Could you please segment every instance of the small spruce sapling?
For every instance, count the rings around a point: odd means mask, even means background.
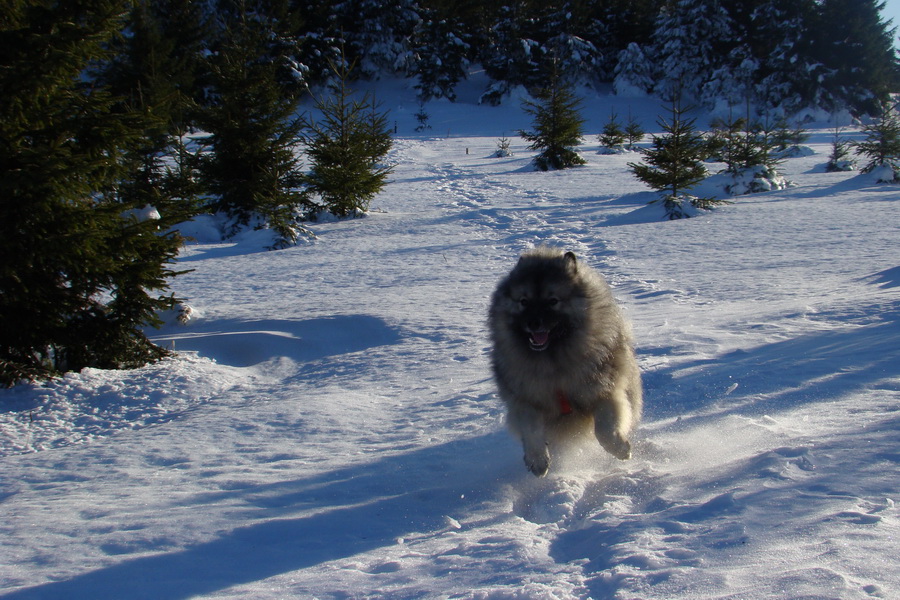
[[[684,116],[687,109],[681,107],[680,103],[676,97],[669,108],[670,119],[662,117],[657,121],[666,134],[660,136],[652,135],[652,147],[641,150],[645,163],[628,163],[634,175],[651,187],[662,193],[661,197],[654,201],[663,204],[668,219],[677,219],[693,216],[697,209],[708,210],[724,202],[714,198],[693,196],[687,192],[706,177],[707,170],[702,161],[706,148],[703,137],[694,126],[695,120]]]
[[[369,92],[359,97],[347,86],[353,66],[347,66],[343,61],[338,65],[332,65],[336,78],[331,87],[331,95],[325,98],[317,97],[314,102],[321,119],[303,118],[304,131],[301,139],[310,162],[310,171],[302,176],[306,196],[314,209],[324,209],[339,217],[355,216],[366,211],[372,198],[383,188],[393,168],[383,162],[393,143],[388,125],[387,113],[379,111],[379,105]]]
[[[743,173],[742,181],[736,181],[729,191],[733,194],[757,193],[787,188],[790,183],[779,173],[779,167],[786,155],[778,150],[784,143],[784,148],[794,140],[802,140],[802,131],[785,131],[780,123],[772,124],[767,115],[763,121],[754,123],[748,127],[745,133],[748,145],[751,149],[749,155],[751,159]],[[748,115],[747,123],[751,122]]]
[[[614,111],[611,111],[610,117],[602,131],[598,136],[598,140],[602,146],[600,150],[600,154],[617,154],[624,151],[624,144],[628,138],[626,131],[622,124],[619,122],[618,117]]]
[[[498,158],[503,158],[512,156],[513,154],[510,147],[511,146],[511,142],[507,137],[503,136],[498,141],[498,145],[497,149],[493,155]]]
[[[788,122],[786,118],[782,117],[776,121],[772,137],[773,149],[774,153],[780,158],[788,158],[800,156],[802,151],[800,146],[809,138],[807,131],[799,125],[792,127]]]
[[[295,113],[304,88],[301,81],[285,77],[284,66],[295,49],[290,45],[273,47],[272,39],[289,38],[290,21],[280,19],[276,10],[256,12],[245,2],[227,2],[218,6],[220,25],[214,40],[216,50],[207,57],[210,101],[201,114],[199,126],[210,134],[203,141],[206,147],[200,167],[205,188],[214,198],[209,209],[227,215],[230,220],[226,233],[229,238],[247,227],[259,228],[267,226],[279,236],[272,248],[288,246],[296,242],[302,230],[297,224],[296,214],[305,204],[305,196],[298,190],[301,174],[296,142],[303,125]]]
[[[626,149],[634,152],[636,144],[642,140],[646,134],[646,133],[637,120],[629,113],[629,120],[625,127],[626,145]]]
[[[420,103],[418,112],[414,114],[414,118],[415,117],[418,124],[415,128],[415,132],[421,132],[432,129],[428,122],[430,118],[429,113],[425,110],[424,103]]]
[[[786,188],[787,183],[777,170],[778,165],[782,159],[776,150],[780,142],[775,130],[769,125],[768,121],[761,122],[751,119],[748,108],[748,116],[740,118],[718,119],[713,124],[713,130],[707,140],[707,150],[711,156],[725,163],[724,173],[731,175],[732,182],[724,188],[734,196]]]
[[[855,144],[857,153],[868,159],[868,163],[860,170],[865,173],[876,172],[879,181],[886,182],[900,182],[900,121],[895,106],[888,102],[881,102],[880,107],[880,112],[873,122],[863,128],[866,135],[864,140]]]
[[[851,154],[852,143],[843,136],[844,128],[838,121],[837,118],[833,118],[835,124],[832,130],[832,149],[825,167],[827,172],[835,172],[852,171],[856,169],[856,161]]]
[[[740,168],[744,145],[742,132],[746,129],[746,120],[740,117],[736,118],[730,113],[728,118],[719,117],[712,120],[710,124],[711,129],[706,138],[708,158],[712,160],[724,163],[728,172],[736,172]]]
[[[581,99],[575,96],[571,90],[564,85],[555,68],[549,85],[536,93],[536,101],[526,100],[523,104],[523,110],[533,116],[533,131],[520,130],[519,135],[531,143],[528,149],[540,151],[533,161],[538,170],[563,169],[585,164],[587,162],[573,149],[582,142],[584,120],[580,114]]]

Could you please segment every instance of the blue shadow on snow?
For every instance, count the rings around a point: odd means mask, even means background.
[[[374,347],[394,344],[400,341],[401,333],[378,317],[367,315],[343,315],[305,320],[202,320],[185,326],[169,326],[159,331],[150,332],[149,339],[158,345],[180,351],[193,351],[206,358],[210,358],[221,364],[239,367],[245,367],[280,357],[285,357],[299,361],[312,361],[338,355],[361,351]]]
[[[0,595],[5,600],[33,600],[53,598],[104,600],[180,600],[212,593],[398,544],[398,539],[419,532],[431,532],[449,528],[447,515],[464,516],[468,508],[490,497],[499,484],[521,474],[516,452],[498,453],[496,449],[510,443],[503,431],[391,455],[304,479],[222,492],[241,496],[248,511],[240,516],[255,523],[225,532],[214,540],[174,551],[126,560],[60,581],[46,583]],[[179,501],[200,510],[221,498],[215,493]]]

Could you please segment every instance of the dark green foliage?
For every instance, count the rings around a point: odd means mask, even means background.
[[[575,83],[594,83],[603,76],[603,52],[598,49],[606,44],[608,36],[605,24],[592,18],[589,14],[589,9],[583,11],[575,10],[575,2],[564,2],[560,3],[535,3],[541,10],[536,20],[539,25],[539,39],[543,40],[542,45],[543,60],[538,64],[542,80],[546,80],[558,72],[563,79]]]
[[[852,146],[851,142],[842,136],[843,131],[843,127],[836,122],[833,130],[832,143],[832,150],[825,168],[827,172],[832,172],[851,171],[855,169],[856,165],[850,151]]]
[[[99,79],[108,85],[111,92],[127,105],[151,111],[158,119],[157,126],[148,133],[153,142],[165,145],[167,135],[180,135],[187,131],[196,116],[204,72],[203,56],[210,33],[201,5],[191,0],[135,0],[132,4],[125,34],[115,39],[110,50],[116,54],[99,75]]]
[[[900,173],[900,117],[897,113],[896,106],[889,102],[880,102],[879,107],[879,113],[872,123],[865,126],[863,130],[866,135],[864,140],[855,144],[857,153],[868,159],[868,163],[860,170],[866,174],[879,167],[889,167],[893,173],[893,180],[898,181]]]
[[[816,57],[827,69],[821,84],[837,102],[835,108],[849,107],[857,114],[878,115],[880,110],[879,103],[887,101],[889,93],[898,91],[900,87],[900,71],[894,46],[895,30],[889,29],[879,14],[885,3],[881,0],[822,0],[818,7],[817,36],[815,49]]]
[[[625,127],[625,134],[627,142],[626,148],[630,150],[635,150],[635,145],[643,139],[646,133],[639,123],[629,113],[629,120]]]
[[[535,167],[543,171],[550,169],[563,169],[585,164],[585,160],[573,149],[582,142],[584,120],[579,113],[581,100],[554,74],[548,86],[536,93],[536,101],[525,101],[522,109],[533,117],[533,131],[520,131],[519,135],[531,143],[528,149],[540,151],[534,160]]]
[[[297,66],[312,85],[324,85],[330,73],[329,61],[337,60],[343,47],[348,62],[358,61],[360,77],[376,79],[384,75],[415,76],[420,99],[455,98],[457,82],[467,77],[467,64],[481,64],[492,81],[483,99],[496,104],[514,87],[522,85],[531,93],[544,86],[555,68],[571,81],[589,85],[613,81],[618,73],[620,87],[662,94],[679,84],[706,106],[747,96],[760,106],[783,107],[789,114],[810,105],[827,109],[851,106],[855,114],[875,111],[875,100],[898,88],[898,65],[893,49],[894,32],[878,15],[881,0],[602,0],[591,2],[542,3],[531,0],[491,3],[432,0],[356,0],[328,3],[298,0],[242,0],[249,14],[265,14],[288,7],[278,21],[293,23],[272,38],[296,45]],[[189,0],[138,0],[132,4],[146,7],[153,20],[162,20],[166,39],[181,39],[205,19],[191,16],[201,10],[214,17],[228,11],[229,0],[202,3]],[[172,64],[171,82],[179,88],[183,64],[192,54],[189,42],[183,55],[145,54],[148,63]]]
[[[359,67],[359,76],[366,78],[376,78],[381,75],[406,75],[411,69],[413,60],[410,50],[417,26],[423,18],[422,9],[415,0],[344,0],[340,2],[319,2],[320,6],[327,7],[329,25],[334,36],[341,39],[338,47],[341,57]],[[304,16],[305,10],[298,13]]]
[[[813,46],[819,29],[816,18],[817,0],[754,0],[754,2],[737,2],[730,9],[735,18],[742,40],[741,49],[733,58],[750,58],[749,69],[741,69],[743,90],[736,90],[735,100],[740,95],[751,95],[756,105],[781,108],[790,113],[812,105],[821,106],[832,102],[818,83],[828,70],[815,55]]]
[[[340,3],[342,10],[336,11],[336,4],[319,0],[293,0],[292,5],[302,20],[302,27],[295,39],[297,44],[305,76],[310,86],[325,84],[331,74],[330,63],[341,58],[346,36],[350,37],[336,12],[343,13],[347,3]]]
[[[414,62],[413,73],[417,80],[415,87],[419,100],[424,103],[432,99],[445,97],[451,101],[456,99],[455,87],[461,79],[465,79],[468,62],[467,55],[471,47],[457,30],[458,23],[436,18],[426,18],[416,27],[413,45]]]
[[[771,124],[767,117],[762,121],[751,118],[748,106],[747,117],[735,117],[731,114],[728,119],[714,119],[711,123],[712,130],[707,139],[707,146],[710,156],[725,163],[726,167],[725,171],[736,175],[750,168],[761,166],[773,170],[779,165],[790,145],[797,145],[805,139],[803,129],[791,129],[783,119]]]
[[[705,158],[719,162],[725,162],[726,147],[728,143],[728,136],[736,134],[742,126],[742,123],[737,123],[730,116],[728,120],[720,117],[714,117],[709,121],[710,128],[705,137]]]
[[[428,112],[425,109],[424,103],[420,103],[418,112],[414,116],[418,124],[415,128],[415,132],[423,132],[432,128],[428,123],[430,116]]]
[[[125,35],[116,38],[111,46],[114,56],[97,74],[98,80],[106,84],[122,110],[139,110],[147,115],[147,128],[140,143],[127,155],[133,171],[120,191],[122,196],[153,205],[162,213],[179,221],[187,220],[200,210],[199,197],[201,191],[197,178],[197,157],[188,148],[184,140],[197,116],[203,70],[202,56],[209,33],[201,6],[190,0],[140,0],[132,4]]]
[[[662,192],[662,196],[658,201],[663,204],[670,219],[676,219],[691,215],[685,204],[701,209],[708,209],[721,202],[711,198],[698,198],[686,193],[707,176],[707,170],[702,161],[706,151],[706,144],[702,136],[694,126],[695,119],[685,118],[684,114],[687,109],[683,109],[677,100],[672,102],[669,110],[671,117],[667,119],[661,117],[658,122],[667,135],[660,136],[653,135],[653,147],[641,150],[646,164],[628,163],[635,176],[655,190]]]
[[[669,109],[671,117],[667,119],[661,117],[657,122],[667,134],[660,136],[652,135],[653,147],[642,151],[645,164],[628,163],[634,174],[651,187],[672,196],[678,196],[690,189],[706,177],[708,171],[701,161],[705,151],[704,139],[694,126],[695,120],[684,116],[685,110],[675,101]]]
[[[504,136],[498,140],[497,149],[493,155],[498,158],[502,158],[509,157],[513,155],[511,148],[511,141]]]
[[[85,83],[84,69],[105,59],[104,48],[121,25],[128,9],[124,0],[86,0],[66,2],[12,0],[0,12],[0,141],[0,270],[0,383],[8,385],[24,378],[37,378],[90,366],[104,368],[137,367],[167,354],[151,343],[141,330],[143,326],[158,324],[157,311],[173,307],[175,300],[167,291],[167,279],[175,274],[168,266],[178,252],[179,240],[158,232],[170,224],[167,220],[138,219],[129,215],[143,206],[120,196],[121,180],[129,174],[127,157],[149,126],[143,113],[124,110],[102,85]]]
[[[736,70],[730,59],[730,47],[736,43],[735,22],[720,0],[673,0],[667,10],[662,10],[658,18],[652,47],[645,54],[653,59],[656,68],[654,92],[665,100],[673,100],[677,96],[696,103],[703,104],[723,93],[728,93],[737,84],[735,80]]]
[[[847,141],[837,135],[833,140],[831,153],[825,167],[827,172],[834,172],[849,171],[854,169],[854,162],[850,153],[851,144]]]
[[[306,130],[303,135],[303,141],[310,164],[310,171],[302,177],[309,195],[318,197],[316,208],[324,209],[339,217],[352,216],[367,210],[371,200],[384,186],[392,167],[384,165],[384,160],[393,143],[388,126],[387,113],[381,113],[375,99],[368,93],[357,99],[347,83],[352,69],[342,64],[333,67],[337,79],[331,87],[331,96],[316,99],[316,109],[321,115],[319,121],[309,117],[304,121]]]
[[[778,156],[784,157],[790,155],[792,149],[796,149],[799,145],[804,143],[809,137],[807,131],[799,125],[792,127],[788,121],[782,117],[775,122],[771,140],[774,151]]]
[[[482,22],[488,24],[484,33],[470,36],[483,42],[473,50],[475,55],[493,81],[482,100],[495,105],[514,86],[523,85],[533,96],[556,72],[569,81],[593,84],[604,75],[604,59],[616,56],[619,48],[609,48],[611,41],[606,24],[613,14],[619,15],[619,8],[609,3],[592,3],[515,1],[493,5],[485,11]],[[634,2],[630,8],[640,10]]]
[[[619,121],[615,112],[611,112],[610,116],[601,133],[598,137],[598,141],[605,147],[611,150],[621,148],[628,138],[624,127]]]
[[[752,0],[675,0],[660,11],[652,46],[645,53],[656,65],[655,93],[664,94],[671,88],[680,86],[694,100],[710,108],[720,101],[749,96],[759,105],[771,108],[780,107],[791,113],[810,105],[828,109],[850,107],[855,114],[872,114],[877,101],[898,88],[898,62],[893,46],[894,34],[880,18],[881,0]]]
[[[766,191],[783,188],[787,183],[778,172],[778,166],[783,159],[789,142],[801,139],[801,131],[789,130],[783,122],[772,124],[766,119],[760,121],[751,119],[749,108],[746,117],[713,120],[713,130],[707,140],[707,149],[711,156],[725,163],[726,167],[724,171],[732,176],[733,182],[724,188],[730,193],[736,195]]]
[[[708,150],[716,152],[715,157],[726,165],[725,171],[735,175],[750,167],[765,164],[766,149],[760,142],[760,126],[748,118],[731,116],[727,119],[715,119],[711,124],[713,130],[707,143]]]
[[[202,165],[205,187],[216,197],[210,209],[230,215],[232,223],[228,236],[249,225],[261,226],[260,219],[280,235],[277,246],[291,245],[298,235],[295,213],[306,201],[299,189],[300,179],[299,163],[295,151],[302,124],[295,114],[298,100],[304,88],[294,57],[296,49],[291,40],[293,25],[285,2],[243,2],[239,0],[220,0],[218,7],[218,30],[209,61],[210,99],[200,118],[201,128],[211,133],[205,142],[209,150]]]
[[[507,5],[500,5],[498,11],[485,37],[489,47],[482,48],[481,62],[494,83],[482,97],[482,102],[494,105],[499,104],[502,98],[512,86],[522,85],[530,90],[539,88],[545,80],[541,72],[541,64],[544,59],[544,52],[538,40],[539,36],[536,30],[538,24],[532,16],[533,10],[524,2],[514,2]]]
[[[828,109],[850,107],[854,114],[875,114],[877,100],[900,89],[900,69],[894,47],[897,32],[879,16],[884,0],[642,0],[602,0],[594,2],[541,3],[529,0],[447,6],[445,1],[426,0],[420,4],[444,15],[456,15],[472,43],[472,61],[481,63],[493,81],[483,100],[495,104],[514,86],[523,85],[532,93],[549,78],[551,58],[558,60],[558,67],[568,78],[587,84],[612,81],[618,75],[621,89],[638,89],[666,97],[676,88],[706,106],[751,95],[755,104],[792,113],[809,106]]]

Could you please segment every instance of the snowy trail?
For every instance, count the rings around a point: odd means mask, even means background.
[[[521,143],[509,159],[490,158],[496,138],[464,137],[398,139],[397,171],[366,219],[316,225],[317,242],[273,253],[248,243],[191,246],[182,259],[196,271],[176,279],[175,287],[203,316],[186,327],[168,325],[155,339],[184,353],[181,358],[131,372],[86,371],[49,384],[0,391],[0,508],[0,598],[566,598],[892,598],[900,594],[897,432],[900,428],[900,329],[896,244],[900,191],[846,174],[823,174],[821,154],[785,164],[798,187],[743,199],[704,218],[664,224],[643,207],[650,196],[627,172],[629,156],[599,157],[587,146],[588,166],[565,173],[534,173]],[[648,400],[634,459],[622,464],[592,447],[561,460],[549,477],[538,481],[525,472],[518,444],[507,435],[489,374],[485,314],[492,287],[525,247],[541,243],[566,246],[605,272],[635,326]]]

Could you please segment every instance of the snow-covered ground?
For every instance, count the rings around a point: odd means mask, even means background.
[[[268,253],[257,235],[232,243],[196,243],[185,248],[180,265],[195,270],[174,280],[173,290],[198,311],[195,320],[154,332],[154,340],[179,352],[178,357],[131,372],[89,370],[41,385],[21,385],[0,394],[0,599],[360,598],[843,599],[900,597],[900,250],[900,189],[855,173],[824,173],[830,135],[827,124],[814,125],[809,145],[817,154],[788,160],[782,167],[795,188],[737,198],[734,203],[695,219],[665,223],[647,202],[654,197],[627,169],[637,155],[598,155],[596,136],[614,105],[620,115],[632,110],[651,131],[660,108],[656,101],[590,96],[584,106],[591,133],[583,150],[588,166],[562,172],[536,173],[516,129],[530,126],[516,101],[499,108],[440,102],[428,106],[432,131],[414,134],[416,104],[395,91],[387,105],[398,125],[392,180],[364,219],[313,225],[316,242]],[[489,294],[522,249],[541,243],[565,246],[604,272],[634,325],[646,391],[646,411],[633,460],[619,463],[591,446],[561,462],[540,481],[526,472],[518,443],[507,434],[489,371],[485,318]],[[514,157],[491,158],[501,135],[512,138]]]

